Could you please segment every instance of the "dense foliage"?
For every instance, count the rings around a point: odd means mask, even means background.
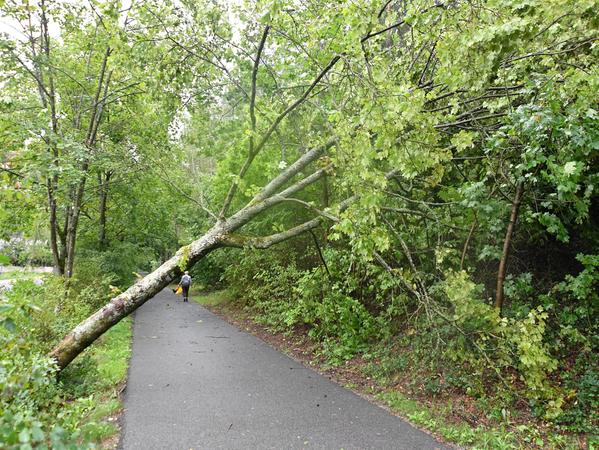
[[[114,426],[102,420],[105,415],[113,413],[119,404],[113,393],[125,376],[130,334],[128,323],[124,323],[112,332],[95,348],[58,377],[55,362],[46,355],[56,339],[108,298],[109,293],[75,285],[66,299],[63,283],[54,277],[46,275],[44,286],[39,286],[28,280],[19,281],[0,303],[0,342],[2,349],[0,356],[0,438],[2,448],[13,449],[50,448],[55,449],[95,448],[95,444],[116,431]]]
[[[281,189],[309,179],[292,197],[279,193],[271,208],[252,218],[226,245],[247,248],[222,250],[197,263],[194,276],[208,288],[229,286],[237,299],[266,323],[281,330],[297,327],[307,331],[334,365],[359,355],[379,362],[386,377],[409,369],[431,395],[458,393],[495,405],[493,414],[509,422],[508,411],[525,404],[534,416],[575,432],[592,432],[598,425],[599,208],[598,7],[597,0],[373,1],[279,1],[235,2],[152,1],[121,7],[121,1],[40,3],[35,9],[21,1],[6,1],[1,14],[22,25],[22,34],[0,40],[0,163],[0,237],[48,242],[56,271],[80,284],[67,298],[97,307],[97,285],[125,287],[135,270],[155,268],[175,251],[246,205],[260,204],[263,185],[292,170],[296,161],[320,146],[326,149],[318,160],[293,172]],[[47,372],[44,358],[31,355],[24,367]],[[264,238],[295,237],[265,251]],[[55,342],[61,333],[47,331],[46,342]],[[189,249],[181,253],[180,269],[186,266]],[[54,37],[48,23],[62,30]]]
[[[338,54],[342,58],[310,105],[294,113],[271,146],[239,184],[248,201],[267,178],[293,160],[293,152],[335,136],[338,143],[320,164],[334,163],[334,170],[319,187],[306,192],[290,205],[252,222],[253,234],[267,234],[296,225],[318,210],[334,222],[318,231],[327,267],[323,266],[310,234],[298,238],[299,243],[264,253],[253,251],[212,258],[214,265],[203,268],[225,267],[222,280],[266,322],[276,327],[305,326],[334,363],[382,345],[399,355],[409,354],[413,372],[422,371],[436,394],[457,390],[479,398],[503,399],[507,408],[525,398],[535,414],[575,430],[589,431],[597,425],[597,347],[598,289],[597,254],[599,133],[595,92],[598,84],[595,2],[494,2],[476,3],[388,2],[385,8],[368,2],[339,5],[331,11],[325,3],[310,2],[310,7],[282,6],[261,21],[273,27],[270,50],[265,56],[257,104],[265,121],[292,100],[293,84],[314,78],[314,63],[323,66]],[[215,144],[197,142],[198,120],[205,121],[207,133],[222,143],[247,141],[248,113],[238,108],[233,113],[227,104],[212,107],[228,112],[228,121],[218,113],[195,115],[187,138],[209,156]],[[211,186],[216,198],[222,197],[239,150],[235,145],[221,160]],[[365,40],[370,35],[388,25],[393,31]],[[351,196],[349,207],[341,206]]]

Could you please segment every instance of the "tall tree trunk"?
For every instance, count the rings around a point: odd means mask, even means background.
[[[109,182],[112,175],[112,171],[107,171],[103,179],[101,172],[98,176],[99,184],[99,203],[99,227],[98,238],[99,248],[103,250],[108,247],[108,242],[106,236],[106,224],[107,220],[106,216],[108,192],[109,188]]]
[[[73,275],[78,225],[87,176],[88,165],[84,163],[83,170],[84,173],[75,192],[73,202],[70,209],[71,212],[68,227],[66,231],[66,240],[67,248],[65,270],[65,276],[70,279]]]
[[[69,223],[66,233],[67,239],[67,249],[65,269],[65,276],[70,279],[73,274],[75,255],[78,224],[90,163],[88,156],[84,161],[81,168],[82,174],[78,184],[74,191],[72,203],[70,210],[71,212]],[[104,108],[103,102],[98,101],[103,91],[105,99],[107,97],[112,71],[106,76],[107,61],[111,53],[110,47],[108,47],[105,53],[97,87],[92,112],[85,142],[86,147],[91,152],[95,144],[99,125],[101,121]]]
[[[511,210],[510,220],[507,228],[503,246],[503,250],[498,269],[496,290],[495,307],[498,308],[501,316],[504,300],[504,291],[503,287],[506,273],[510,246],[518,216],[520,206],[523,193],[523,184],[521,181],[517,186]]]
[[[64,215],[64,225],[62,229],[58,227],[58,231],[60,240],[60,246],[59,250],[60,260],[63,276],[65,272],[65,264],[67,252],[67,242],[66,231],[68,227],[70,216],[70,211],[68,207],[66,207]]]
[[[322,180],[323,188],[323,194],[322,199],[324,208],[328,208],[330,205],[330,192],[329,187],[328,176],[324,176]]]
[[[54,273],[58,275],[63,275],[64,271],[64,261],[62,261],[58,245],[58,234],[57,213],[56,215],[57,207],[56,202],[50,180],[48,178],[47,183],[48,200],[49,214],[50,236],[50,243],[53,259]]]

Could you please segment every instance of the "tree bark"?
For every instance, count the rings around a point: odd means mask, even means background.
[[[504,291],[503,287],[505,279],[510,246],[518,217],[519,209],[523,193],[523,184],[521,181],[517,186],[511,210],[510,220],[506,231],[506,235],[504,240],[502,256],[500,260],[497,278],[495,305],[501,316],[504,300]]]
[[[82,174],[78,184],[74,190],[72,204],[70,208],[71,214],[69,225],[66,232],[67,240],[67,251],[65,269],[65,276],[70,279],[73,274],[78,226],[89,168],[89,156],[83,163],[81,168]],[[98,86],[97,87],[85,144],[90,153],[95,144],[99,125],[101,121],[104,107],[104,103],[99,100],[103,90],[106,99],[111,78],[112,72],[111,70],[106,77],[106,72],[108,59],[111,53],[110,46],[106,50],[99,76]]]
[[[71,278],[73,274],[78,226],[81,209],[87,176],[88,166],[86,162],[82,168],[84,173],[77,187],[74,192],[74,197],[70,209],[70,218],[66,233],[66,254],[65,275],[67,278]]]
[[[48,198],[49,214],[50,236],[50,243],[52,255],[53,257],[54,273],[58,275],[63,275],[64,271],[64,264],[61,260],[58,245],[58,231],[57,216],[56,212],[57,208],[56,202],[51,184],[50,179],[47,179],[47,188]]]
[[[99,202],[100,200],[99,209],[99,228],[98,237],[99,249],[104,250],[108,245],[106,234],[106,229],[107,219],[106,217],[109,182],[113,172],[107,171],[103,179],[101,172],[98,176],[99,182]]]

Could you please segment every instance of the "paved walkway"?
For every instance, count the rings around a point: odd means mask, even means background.
[[[437,449],[446,448],[431,437],[349,391],[273,349],[258,339],[228,324],[194,302],[184,303],[169,290],[165,290],[135,312],[133,350],[124,402],[123,431],[120,448],[128,450],[137,449],[323,449]]]

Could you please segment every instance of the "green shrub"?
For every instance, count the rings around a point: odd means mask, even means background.
[[[35,297],[51,292],[29,282],[18,282],[8,298],[2,298],[0,304],[0,321],[5,325],[0,331],[0,411],[0,442],[3,448],[13,449],[42,448],[88,448],[78,430],[78,424],[87,407],[80,401],[70,402],[67,407],[60,387],[56,382],[56,368],[54,362],[44,354],[50,342],[39,342],[38,337],[49,338],[51,332],[40,332],[39,328],[45,320],[51,320],[49,315],[35,303]]]
[[[12,290],[6,294],[6,302],[11,305],[13,313],[11,317],[18,326],[16,332],[25,339],[29,339],[30,342],[42,351],[49,351],[54,343],[94,310],[93,300],[101,294],[104,288],[88,289],[93,298],[87,298],[85,290],[82,295],[73,289],[67,295],[63,279],[52,276],[45,276],[43,285],[39,286],[27,280],[20,280],[15,283]]]
[[[75,277],[78,283],[84,285],[98,284],[99,278],[104,277],[113,284],[121,288],[127,287],[134,281],[135,277],[134,273],[144,269],[149,269],[154,255],[152,251],[147,249],[142,248],[134,244],[125,242],[116,244],[104,251],[99,251],[87,249],[81,251],[78,256],[75,273]]]
[[[230,251],[222,250],[221,251],[212,253],[199,261],[191,270],[191,275],[196,285],[201,285],[203,289],[210,290],[218,290],[224,288],[224,282],[225,272],[230,261]]]
[[[92,311],[90,295],[101,295],[85,289],[78,292],[70,288],[68,296],[63,279],[48,275],[41,286],[25,280],[16,282],[12,290],[0,297],[0,448],[15,449],[41,448],[64,449],[80,449],[91,448],[103,436],[113,432],[115,428],[99,420],[91,420],[91,416],[98,404],[96,393],[119,382],[124,375],[123,360],[126,356],[122,350],[128,341],[127,324],[119,324],[118,342],[112,341],[117,335],[111,330],[107,338],[111,344],[110,362],[104,362],[101,374],[98,365],[98,346],[87,351],[62,372],[58,380],[54,362],[46,356],[57,340]]]
[[[297,285],[294,289],[295,298],[294,305],[287,314],[285,320],[289,323],[304,323],[310,326],[309,335],[317,340],[323,342],[325,353],[335,364],[350,358],[357,353],[367,350],[369,342],[379,334],[375,319],[358,300],[344,293],[343,287],[338,284],[329,284],[322,269],[318,268],[305,273],[298,281]]]
[[[374,337],[381,334],[375,318],[362,303],[347,293],[353,280],[347,278],[337,282],[331,281],[323,267],[302,271],[298,269],[293,261],[287,262],[285,252],[261,252],[248,250],[244,252],[243,256],[239,262],[228,267],[225,272],[225,276],[233,291],[233,295],[240,298],[248,308],[256,313],[258,321],[281,330],[300,324],[308,326],[310,337],[321,343],[324,354],[335,364],[352,357],[357,353],[365,351]],[[332,277],[336,277],[339,265],[331,264]]]
[[[546,342],[546,326],[548,314],[541,305],[530,311],[522,318],[500,318],[497,309],[481,301],[480,296],[481,291],[467,276],[464,272],[450,274],[447,278],[445,292],[451,303],[453,314],[451,324],[460,336],[450,341],[450,357],[464,367],[475,368],[474,374],[492,378],[509,367],[516,367],[526,388],[523,393],[530,401],[535,410],[547,418],[554,419],[561,414],[564,400],[561,389],[550,380],[549,376],[558,366],[557,360],[553,358]]]
[[[577,367],[573,368],[574,374],[566,375],[566,387],[568,394],[567,400],[570,402],[570,406],[557,420],[560,424],[571,430],[582,432],[589,432],[593,431],[599,422],[599,373],[596,367],[593,367],[593,362],[586,361],[580,367],[586,368],[581,375],[576,376],[576,371]]]

